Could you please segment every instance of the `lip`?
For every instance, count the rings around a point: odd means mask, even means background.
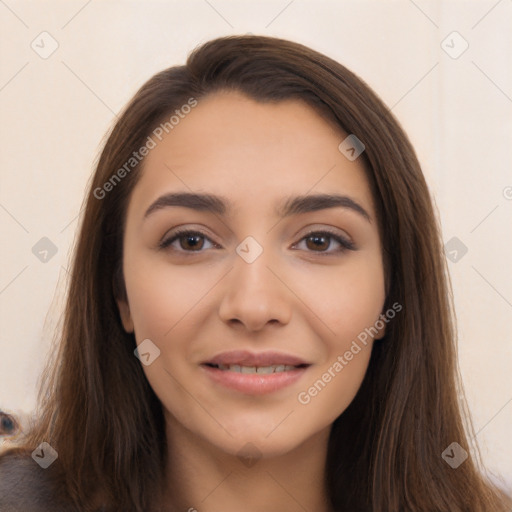
[[[271,351],[256,353],[240,350],[219,353],[211,359],[202,363],[200,367],[212,381],[225,387],[245,394],[256,395],[262,395],[276,392],[298,381],[305,373],[311,365],[297,356]],[[267,374],[247,374],[228,370],[224,370],[211,366],[220,364],[225,365],[234,365],[259,367],[279,365],[296,366],[293,370]]]
[[[212,381],[232,390],[251,395],[262,395],[272,393],[282,389],[298,381],[304,374],[308,370],[309,366],[296,368],[292,370],[269,374],[245,374],[227,370],[223,370],[203,364],[200,367],[208,376]]]
[[[233,351],[227,351],[218,354],[211,359],[203,362],[203,364],[213,364],[217,365],[222,364],[226,365],[255,366],[261,367],[263,366],[284,365],[297,366],[306,365],[310,364],[294,355],[270,351],[255,353],[243,350],[235,350]]]

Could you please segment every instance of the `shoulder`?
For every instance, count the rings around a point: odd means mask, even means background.
[[[8,452],[0,456],[0,511],[5,512],[75,512],[76,510],[65,496],[63,489],[62,473],[57,461],[45,470],[35,462],[29,453]]]

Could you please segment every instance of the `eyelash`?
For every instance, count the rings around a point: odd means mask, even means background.
[[[325,236],[331,239],[333,239],[340,244],[341,248],[335,251],[307,251],[321,255],[331,255],[335,253],[343,253],[349,250],[352,251],[356,250],[355,245],[350,241],[339,235],[327,230],[321,230],[319,231],[312,231],[303,236],[299,242],[299,243],[313,235]],[[166,249],[175,241],[186,235],[198,235],[208,240],[218,247],[218,245],[214,242],[205,234],[200,231],[190,230],[185,229],[183,230],[179,230],[173,233],[170,238],[164,239],[159,243],[159,249]],[[204,253],[204,250],[194,251],[189,251],[181,249],[178,250],[174,249],[175,251],[185,253],[190,253],[189,255]]]

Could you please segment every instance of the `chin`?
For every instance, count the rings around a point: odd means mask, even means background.
[[[208,436],[208,441],[227,454],[242,457],[269,458],[282,456],[294,450],[307,440],[304,431],[298,432],[292,432],[288,429],[284,428],[278,433],[279,427],[273,432],[266,428],[259,429],[254,427],[250,429],[243,429],[237,434],[230,430],[233,436],[226,435],[221,438],[212,438]]]

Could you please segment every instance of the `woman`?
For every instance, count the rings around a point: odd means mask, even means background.
[[[335,61],[299,44],[269,37],[239,36],[212,40],[194,51],[185,65],[168,69],[151,78],[136,94],[115,125],[105,145],[88,193],[72,270],[60,351],[48,374],[39,422],[0,462],[0,503],[6,510],[231,511],[237,510],[394,511],[506,511],[512,501],[484,478],[471,454],[459,401],[455,329],[440,235],[427,187],[411,144],[387,108],[361,80]]]

